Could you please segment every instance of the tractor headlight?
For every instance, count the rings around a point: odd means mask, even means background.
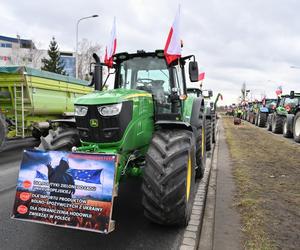
[[[75,106],[75,116],[85,116],[87,114],[88,108],[89,107],[83,106]]]
[[[97,108],[99,113],[103,116],[113,116],[118,115],[121,111],[122,107],[122,103],[118,103],[118,104],[109,105],[105,106],[102,106]]]

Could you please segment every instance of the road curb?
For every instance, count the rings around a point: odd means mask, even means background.
[[[202,224],[204,216],[204,210],[206,203],[207,192],[211,171],[215,156],[216,149],[218,144],[218,130],[217,135],[216,142],[213,146],[211,153],[211,157],[207,159],[206,166],[202,180],[199,182],[194,201],[193,205],[191,218],[187,227],[184,232],[182,241],[179,247],[180,250],[193,250],[198,249],[199,241],[200,241]]]
[[[215,213],[216,198],[217,180],[217,165],[218,159],[219,143],[219,139],[216,142],[214,154],[212,160],[211,173],[210,175],[208,187],[205,208],[203,214],[203,218],[201,232],[199,242],[198,249],[205,250],[212,250],[214,246],[214,235]],[[218,136],[219,138],[219,133],[218,132]]]

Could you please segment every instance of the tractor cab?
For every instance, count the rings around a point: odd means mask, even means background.
[[[133,54],[123,53],[116,54],[114,58],[116,73],[114,87],[114,89],[118,89],[137,90],[149,93],[152,95],[155,106],[155,120],[181,120],[183,111],[184,101],[187,97],[186,78],[184,68],[186,61],[193,56],[190,56],[177,60],[170,65],[167,64],[162,50],[157,50],[154,52],[147,52],[140,50]],[[190,61],[189,69],[190,79],[192,81],[197,81],[198,69],[196,61]]]

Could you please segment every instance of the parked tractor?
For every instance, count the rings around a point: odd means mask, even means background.
[[[206,151],[210,151],[212,148],[212,144],[214,143],[213,139],[214,135],[213,134],[215,130],[215,126],[216,118],[215,119],[216,114],[214,108],[213,102],[210,101],[210,99],[213,95],[213,91],[211,90],[202,90],[199,88],[189,88],[187,89],[188,95],[193,95],[198,97],[202,96],[205,100],[205,139]]]
[[[56,130],[50,130],[48,136],[42,137],[40,149],[49,150],[69,150],[101,154],[116,154],[119,158],[117,167],[116,180],[117,185],[126,176],[142,176],[143,180],[142,186],[144,214],[150,220],[156,223],[166,225],[187,225],[191,214],[195,188],[195,177],[201,178],[204,172],[206,155],[205,146],[205,106],[203,97],[188,95],[187,91],[186,64],[189,60],[188,70],[190,82],[198,82],[198,67],[194,56],[187,56],[174,61],[171,65],[167,65],[163,50],[158,50],[154,52],[138,51],[132,54],[126,53],[119,53],[114,56],[114,68],[115,80],[113,89],[103,91],[106,85],[102,81],[102,66],[99,59],[94,53],[95,64],[93,78],[95,89],[93,93],[78,98],[75,103],[75,126],[77,132],[68,130],[70,123],[63,124]],[[79,144],[70,143],[75,141],[79,135],[80,140]]]
[[[268,116],[269,114],[273,112],[276,105],[276,99],[265,99],[261,102],[260,102],[256,110],[255,119],[256,117],[255,124],[255,125],[261,127],[265,127],[267,122]]]
[[[293,112],[297,113],[297,107],[298,99],[294,97],[294,92],[292,91],[293,92],[289,95],[283,95],[277,99],[276,108],[275,108],[273,113],[268,116],[268,120],[267,129],[277,134],[282,134],[284,131],[286,137],[291,137],[292,135],[292,125],[294,121],[294,114]],[[285,132],[284,129],[284,125],[285,127]],[[292,116],[289,115],[291,114]]]
[[[296,93],[292,90],[288,98],[285,98],[284,104],[285,108],[288,113],[284,119],[283,124],[283,136],[288,138],[292,138],[293,137],[296,142],[300,142],[300,93]]]
[[[261,104],[261,102],[260,102],[256,100],[257,101],[255,101],[250,105],[248,113],[248,121],[253,124],[255,124],[256,123],[257,115],[259,111],[259,108]]]
[[[21,66],[7,66],[5,67],[0,67],[0,151],[4,144],[6,139],[23,138],[29,136],[33,136],[38,139],[42,135],[47,136],[50,124],[46,120],[55,119],[74,118],[73,107],[75,99],[94,90],[88,86],[89,82],[79,80],[71,77],[65,76]]]

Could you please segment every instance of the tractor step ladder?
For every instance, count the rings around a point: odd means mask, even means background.
[[[23,83],[19,83],[21,84],[14,84],[14,88],[15,104],[15,126],[16,136],[19,136],[23,138],[25,137],[25,118],[24,99],[24,88]]]

